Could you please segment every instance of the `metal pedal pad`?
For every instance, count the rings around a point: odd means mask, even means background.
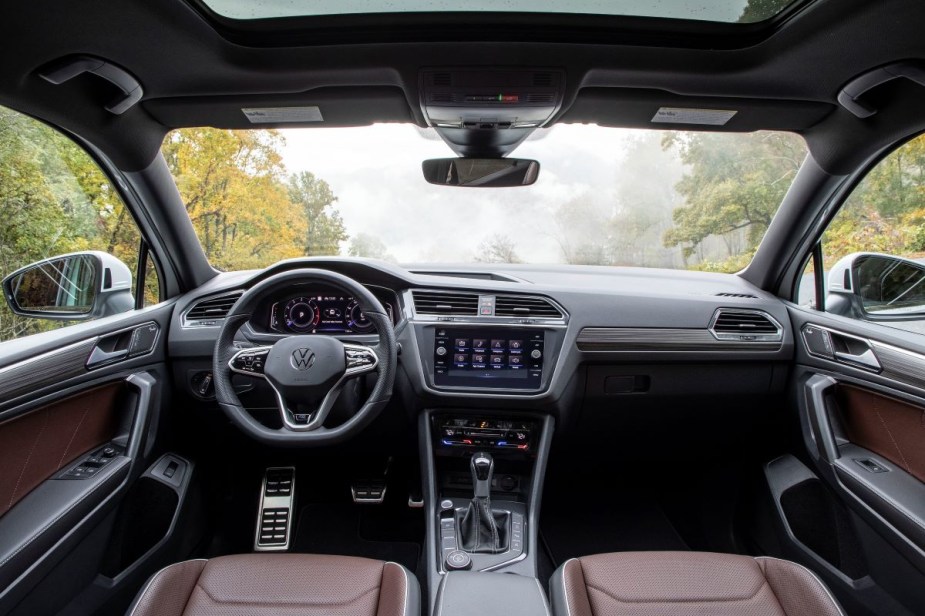
[[[387,486],[387,476],[392,463],[392,458],[389,457],[381,471],[369,475],[355,481],[351,487],[351,494],[354,503],[363,504],[382,504],[385,498]]]
[[[261,487],[261,495],[254,546],[254,551],[284,551],[289,548],[291,535],[295,487],[295,467],[273,467],[266,470]]]
[[[351,488],[352,497],[354,503],[363,504],[383,504],[387,488],[385,478],[382,479],[365,481],[354,484]]]

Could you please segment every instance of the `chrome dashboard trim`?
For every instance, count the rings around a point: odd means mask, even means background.
[[[579,332],[576,342],[577,348],[584,352],[605,352],[609,353],[630,352],[697,352],[708,351],[776,352],[782,348],[782,340],[774,341],[742,341],[718,339],[707,329],[605,327],[585,327]]]

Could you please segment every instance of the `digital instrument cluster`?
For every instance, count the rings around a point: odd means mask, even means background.
[[[333,291],[316,291],[284,299],[273,304],[270,311],[269,329],[276,332],[295,334],[345,333],[368,334],[375,333],[375,328],[371,320],[367,318],[359,303],[354,297]],[[394,321],[392,304],[384,301],[380,298],[390,318]]]

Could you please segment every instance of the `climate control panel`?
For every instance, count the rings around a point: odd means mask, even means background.
[[[535,445],[536,426],[534,421],[508,418],[489,418],[441,416],[436,418],[434,427],[437,449],[448,449],[504,451],[529,453]]]

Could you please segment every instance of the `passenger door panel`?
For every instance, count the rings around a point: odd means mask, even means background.
[[[925,604],[925,594],[919,582],[925,570],[925,365],[925,346],[912,335],[879,325],[791,306],[791,322],[798,333],[797,363],[792,383],[809,469],[790,455],[773,461],[765,470],[785,530],[784,543],[794,552],[829,574],[823,577],[838,590],[847,591],[870,613],[899,614],[918,613]],[[819,499],[832,501],[828,508],[846,508],[827,529],[824,524],[801,536],[793,530],[806,522],[800,510],[807,502],[786,502],[788,492],[810,498],[809,486],[819,484]],[[811,547],[818,535],[831,532],[835,550],[849,561],[847,568]]]

